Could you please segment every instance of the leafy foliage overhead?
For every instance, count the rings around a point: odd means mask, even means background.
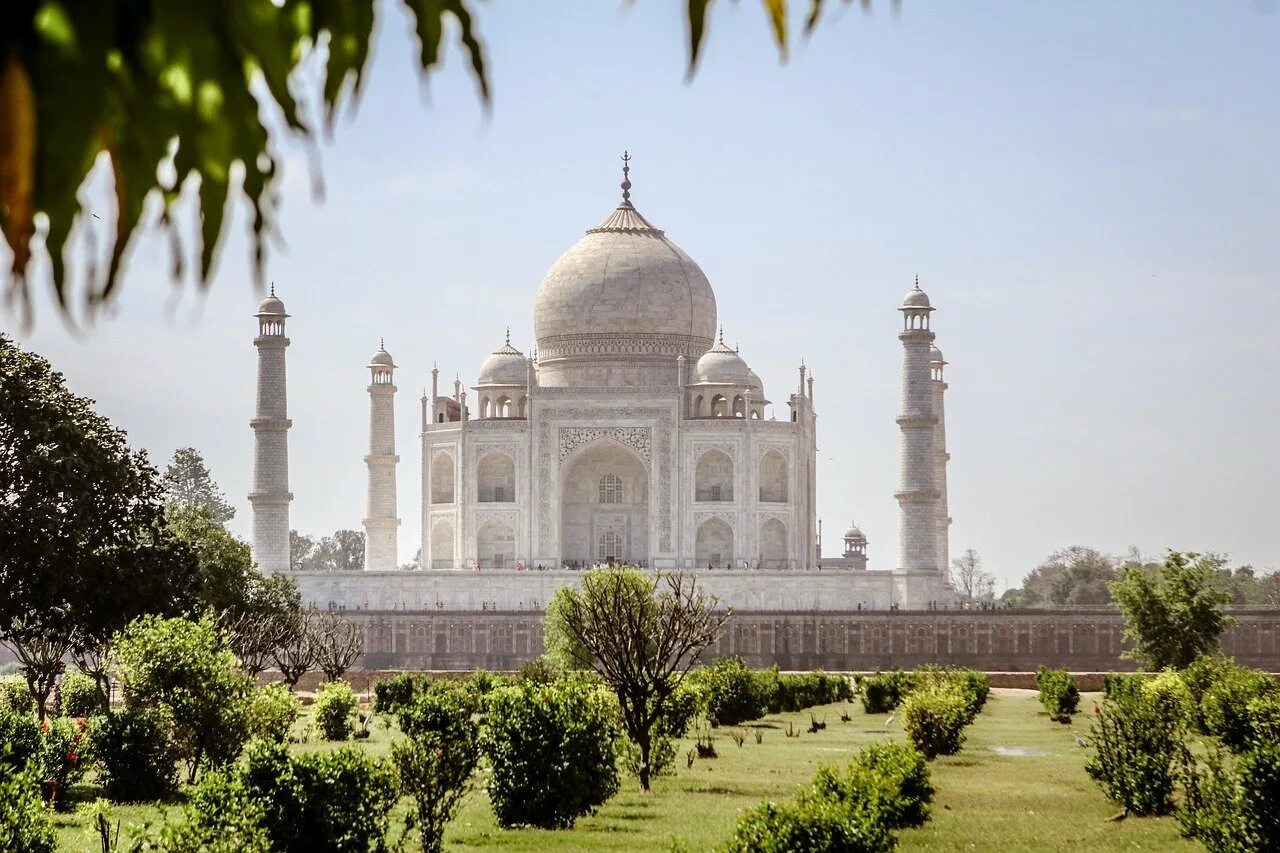
[[[42,237],[52,268],[52,285],[64,316],[70,316],[72,299],[65,259],[74,229],[85,237],[87,266],[82,272],[87,307],[93,309],[116,291],[131,236],[143,221],[149,197],[158,199],[158,224],[172,245],[172,277],[206,286],[225,232],[227,209],[242,193],[252,206],[254,272],[261,287],[268,237],[274,230],[279,201],[277,152],[284,137],[313,139],[316,112],[330,131],[342,104],[357,97],[370,54],[377,0],[207,0],[185,3],[156,0],[98,0],[86,4],[53,0],[10,0],[0,5],[0,230],[13,254],[8,300],[30,318],[29,277],[34,248]],[[441,63],[447,25],[452,24],[485,104],[491,99],[488,65],[470,0],[399,0],[412,21],[424,75]],[[111,169],[115,214],[98,217],[76,197],[88,173],[103,157]],[[688,0],[689,71],[692,76],[705,40],[711,0]],[[785,60],[788,43],[788,0],[761,0],[779,51]],[[175,215],[175,205],[185,192],[195,195],[199,233],[185,234]],[[804,32],[814,31],[825,0],[809,0]]]

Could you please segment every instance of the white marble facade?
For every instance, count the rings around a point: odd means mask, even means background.
[[[897,567],[868,571],[867,538],[855,527],[845,534],[845,555],[820,559],[816,512],[816,425],[814,381],[802,363],[777,404],[768,399],[762,380],[718,330],[716,296],[698,265],[634,208],[625,163],[622,202],[551,265],[534,298],[536,347],[527,355],[507,340],[485,360],[468,390],[459,378],[442,390],[436,368],[421,403],[421,573],[395,572],[395,461],[391,357],[381,348],[372,364],[368,513],[369,557],[362,578],[299,577],[304,598],[323,606],[535,609],[553,587],[575,577],[571,570],[611,561],[659,569],[697,570],[731,605],[753,609],[846,609],[945,603],[952,595],[947,579],[946,455],[942,411],[941,354],[932,347],[928,301],[917,285],[904,302],[904,344],[900,555]],[[254,509],[270,511],[287,491],[287,472],[264,489]],[[255,537],[255,550],[264,555],[280,549]],[[283,389],[283,348],[279,348],[279,386]],[[260,446],[267,431],[258,420]]]

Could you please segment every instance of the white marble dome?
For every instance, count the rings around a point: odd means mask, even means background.
[[[509,339],[503,347],[493,352],[482,364],[478,376],[477,385],[525,385],[528,379],[526,360],[522,352],[510,345]]]
[[[539,354],[539,377],[542,384],[589,386],[646,386],[675,384],[677,357],[698,358],[714,341],[717,317],[715,296],[705,275],[691,258],[649,222],[625,199],[600,225],[592,229],[553,264],[540,285],[535,304],[535,329]]]
[[[926,293],[921,290],[917,281],[913,289],[908,292],[904,298],[902,308],[931,308],[930,302]]]
[[[274,289],[273,288],[271,294],[261,302],[255,316],[279,316],[288,317],[283,301],[274,295]]]
[[[386,351],[384,346],[380,344],[380,348],[371,358],[370,366],[388,367],[393,368],[396,366],[391,355]]]
[[[726,346],[721,338],[716,344],[698,359],[694,371],[693,382],[699,384],[721,384],[745,387],[757,387],[759,382],[746,363],[736,351]]]

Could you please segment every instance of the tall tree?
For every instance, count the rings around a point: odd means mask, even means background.
[[[669,711],[672,695],[703,650],[717,638],[730,613],[716,610],[719,600],[700,592],[693,577],[680,574],[651,574],[631,567],[595,569],[584,576],[580,588],[564,585],[555,594],[546,611],[544,633],[548,650],[570,666],[595,669],[617,695],[626,732],[640,752],[639,781],[644,790],[650,789],[650,760],[657,726]]]
[[[149,198],[159,202],[157,223],[174,244],[172,275],[179,283],[189,276],[205,286],[224,235],[231,198],[243,195],[252,207],[254,270],[261,285],[269,234],[276,230],[280,172],[276,157],[292,136],[311,143],[317,112],[331,131],[340,107],[357,94],[371,53],[375,16],[376,0],[205,0],[194,4],[157,0],[98,0],[84,4],[11,0],[0,5],[0,230],[13,254],[10,296],[30,314],[29,289],[25,277],[31,268],[37,216],[47,216],[48,228],[42,240],[51,266],[53,287],[64,316],[72,303],[62,257],[74,226],[105,246],[110,260],[100,269],[90,264],[85,304],[93,310],[118,287],[122,260]],[[424,75],[441,62],[445,34],[455,32],[487,106],[490,94],[487,62],[469,0],[401,0],[419,39],[418,63]],[[100,217],[82,205],[76,192],[101,152],[109,159],[116,208]],[[688,0],[689,74],[694,71],[706,33],[710,0]],[[762,0],[777,47],[785,59],[788,42],[787,0]],[[173,208],[182,199],[194,206],[200,232],[187,234]],[[816,29],[824,0],[809,0],[804,32]],[[195,269],[186,270],[188,254],[200,257]]]
[[[311,563],[316,546],[316,541],[313,537],[298,533],[296,530],[290,530],[290,566],[292,570],[298,571],[311,568]]]
[[[959,601],[969,605],[991,601],[994,597],[995,578],[983,569],[980,554],[970,547],[959,557],[953,559],[951,577]]]
[[[1124,613],[1126,622],[1125,636],[1134,642],[1134,648],[1125,655],[1138,660],[1148,669],[1183,668],[1200,655],[1217,648],[1220,633],[1235,622],[1221,611],[1221,605],[1231,600],[1229,594],[1213,585],[1213,576],[1225,560],[1218,555],[1174,552],[1170,551],[1162,566],[1153,570],[1138,566],[1126,567],[1122,580],[1111,583],[1110,592]]]
[[[176,450],[163,475],[166,502],[185,507],[194,507],[206,510],[214,521],[224,525],[234,517],[236,511],[226,500],[224,494],[213,478],[201,454],[195,448],[187,447]]]
[[[232,534],[213,518],[209,510],[194,504],[171,504],[165,509],[166,523],[173,536],[186,545],[195,557],[198,570],[196,594],[201,606],[211,609],[215,613],[243,610],[252,584],[259,575],[252,562],[250,546]]]
[[[363,532],[346,529],[336,531],[332,536],[322,538],[316,545],[306,569],[314,571],[358,571],[363,569],[365,554],[365,538]]]
[[[65,655],[100,649],[112,633],[143,612],[179,613],[191,604],[195,565],[191,554],[170,534],[164,522],[160,479],[142,452],[130,450],[124,433],[94,411],[90,400],[73,394],[45,359],[22,350],[0,334],[0,591],[0,635],[23,659],[33,696],[43,704]]]
[[[1092,548],[1080,546],[1072,546],[1053,552],[1023,580],[1021,600],[1027,605],[1046,607],[1066,605],[1102,605],[1112,602],[1108,584],[1120,578],[1120,572],[1113,558]]]

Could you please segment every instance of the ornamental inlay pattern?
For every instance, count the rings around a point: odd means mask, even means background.
[[[591,421],[646,420],[656,421],[658,452],[656,464],[651,461],[650,468],[656,469],[657,491],[659,502],[659,550],[668,553],[672,550],[672,514],[671,494],[672,446],[671,409],[665,407],[623,408],[575,408],[542,409],[538,416],[543,425],[539,432],[536,456],[538,490],[537,503],[539,551],[548,555],[553,549],[553,531],[559,520],[552,515],[552,494],[558,483],[557,472],[561,459],[557,458],[560,430],[551,425],[554,421],[573,420]]]
[[[716,450],[721,452],[728,456],[732,461],[736,462],[736,457],[737,445],[733,442],[713,442],[700,441],[691,443],[691,451],[695,461],[705,452],[711,450]]]
[[[789,529],[791,525],[791,518],[790,514],[775,512],[765,512],[759,514],[758,520],[761,525],[766,521],[772,519],[776,519]]]
[[[541,361],[574,356],[603,354],[608,355],[629,354],[641,356],[654,355],[670,358],[671,353],[682,353],[688,356],[702,355],[714,342],[700,337],[654,333],[618,333],[594,332],[589,334],[557,335],[539,339],[539,351]]]
[[[602,438],[609,438],[634,450],[647,462],[651,461],[652,430],[647,427],[562,427],[559,431],[559,461],[563,462],[577,449]]]
[[[488,442],[480,443],[478,442],[472,446],[473,459],[478,460],[488,453],[497,451],[504,453],[511,457],[514,461],[519,459],[520,453],[520,446],[515,443],[494,443]]]
[[[702,511],[693,513],[694,525],[695,529],[707,520],[714,519],[718,519],[727,523],[731,528],[736,530],[736,513],[730,512],[722,512]]]
[[[514,528],[518,527],[519,519],[519,512],[515,510],[477,510],[473,512],[473,518],[476,529],[486,523],[492,521],[496,521],[507,524]]]
[[[775,452],[779,454],[785,462],[790,463],[790,455],[787,447],[783,445],[763,444],[758,447],[757,452],[757,466],[769,452]]]

